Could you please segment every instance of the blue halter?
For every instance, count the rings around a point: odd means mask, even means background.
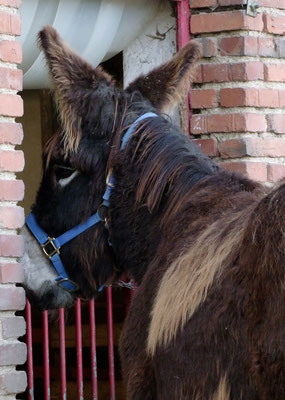
[[[59,276],[55,279],[57,284],[67,291],[72,292],[79,290],[79,286],[74,282],[70,280],[61,260],[60,255],[60,248],[67,243],[91,227],[102,221],[102,219],[99,214],[99,209],[97,212],[84,222],[72,228],[56,238],[51,238],[40,226],[37,222],[34,213],[31,212],[26,219],[26,224],[33,235],[41,246],[44,253],[50,260],[58,275]],[[121,143],[120,150],[123,150],[134,131],[138,123],[144,119],[158,116],[150,111],[137,119],[129,128],[124,135]],[[109,207],[110,203],[110,196],[115,183],[115,179],[111,170],[109,172],[106,181],[106,188],[101,206]],[[99,290],[103,288],[102,286]]]

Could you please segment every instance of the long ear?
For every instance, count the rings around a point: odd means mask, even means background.
[[[170,111],[175,107],[181,96],[184,92],[185,88],[189,88],[190,82],[191,79],[195,70],[195,65],[201,54],[200,46],[196,41],[190,42],[183,48],[169,61],[155,69],[145,76],[141,76],[131,83],[127,89],[129,91],[139,90],[159,111]]]
[[[66,151],[76,150],[80,141],[81,133],[81,120],[84,113],[84,97],[86,90],[96,86],[97,82],[103,80],[110,84],[112,80],[111,76],[104,72],[101,67],[94,68],[69,48],[63,41],[53,27],[47,26],[40,31],[38,36],[40,45],[44,52],[52,79],[54,90],[55,98],[64,130],[63,138]]]

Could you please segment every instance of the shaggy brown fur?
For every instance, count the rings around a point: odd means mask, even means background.
[[[71,279],[77,282],[83,294],[91,297],[100,285],[125,275],[134,278],[139,284],[124,327],[120,347],[123,375],[129,400],[285,400],[285,183],[269,192],[259,184],[235,174],[223,171],[203,154],[168,120],[160,115],[140,123],[124,150],[120,151],[121,136],[138,116],[158,108],[157,114],[170,105],[188,81],[200,51],[198,44],[190,43],[171,60],[144,77],[140,77],[124,91],[115,88],[107,74],[91,67],[67,48],[51,28],[47,28],[39,35],[55,86],[55,92],[64,130],[51,141],[44,159],[45,174],[33,209],[39,224],[52,236],[57,236],[97,211],[105,188],[105,176],[111,166],[117,182],[111,194],[109,210],[105,210],[106,221],[87,231],[61,249],[61,256]],[[66,169],[79,172],[67,186],[61,187],[59,178],[66,175]],[[38,301],[41,307],[51,307],[54,294],[49,292]]]
[[[39,40],[42,48],[46,54],[46,58],[52,78],[55,98],[62,123],[65,129],[63,137],[64,143],[64,148],[66,153],[77,150],[81,136],[81,130],[82,118],[85,111],[86,104],[82,98],[82,89],[86,88],[85,97],[89,97],[90,91],[98,86],[98,82],[103,80],[111,83],[112,79],[110,75],[103,71],[101,67],[94,68],[86,62],[82,62],[82,59],[65,44],[53,28],[47,26],[44,30],[39,33]]]
[[[152,356],[155,354],[156,347],[161,345],[166,347],[176,336],[178,330],[183,328],[187,322],[194,314],[207,297],[209,290],[213,284],[214,280],[218,282],[226,265],[232,263],[237,255],[244,231],[245,224],[252,210],[251,204],[247,209],[233,213],[233,211],[227,212],[220,219],[209,226],[196,237],[194,242],[189,244],[185,243],[185,252],[174,260],[165,273],[160,284],[152,309],[147,348]]]
[[[180,97],[190,85],[190,81],[195,70],[193,68],[193,61],[199,59],[201,52],[199,45],[193,46],[191,44],[185,46],[182,50],[167,63],[152,71],[147,75],[138,77],[129,87],[129,91],[139,90],[145,97],[149,99],[156,108],[160,111],[167,112],[171,111],[180,99]],[[161,93],[165,94],[161,97]]]

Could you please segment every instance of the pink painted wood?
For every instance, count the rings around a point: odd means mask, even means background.
[[[81,300],[78,298],[76,301],[76,333],[76,337],[77,359],[77,396],[78,400],[84,400],[83,393],[83,368],[82,347],[82,329],[81,308]]]
[[[43,351],[44,373],[44,399],[46,400],[50,400],[50,374],[49,353],[49,338],[48,317],[48,313],[49,312],[45,311],[42,314],[42,320],[43,326],[42,324],[43,332]]]
[[[61,400],[66,400],[67,398],[66,374],[66,362],[65,341],[65,321],[64,308],[60,308],[62,309],[59,309],[59,321],[60,353],[60,374],[61,396]]]
[[[114,345],[113,322],[113,318],[112,295],[112,289],[111,287],[107,287],[107,314],[108,336],[108,347],[109,369],[109,380],[110,400],[115,400],[115,376],[114,355]]]
[[[185,46],[190,40],[190,13],[189,0],[181,0],[177,2],[177,48],[178,50]],[[191,118],[190,103],[190,96],[188,93],[187,98],[187,105],[186,103],[188,118],[188,132],[190,135],[190,122]]]
[[[186,45],[185,44],[189,42],[190,38],[190,14],[189,1],[187,0],[182,0],[177,2],[177,48],[179,49]]]
[[[32,336],[32,323],[31,310],[31,306],[28,300],[26,302],[26,327],[27,331],[26,331],[27,353],[27,384],[28,396],[28,400],[34,400],[34,388],[33,367],[33,357]]]
[[[89,307],[90,323],[89,321],[90,329],[90,339],[91,371],[92,395],[92,400],[98,400],[98,391],[97,370],[97,366],[96,345],[96,335],[95,314],[95,301],[93,298],[89,303]]]

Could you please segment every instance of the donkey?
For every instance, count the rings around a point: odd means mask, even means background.
[[[54,94],[63,129],[52,137],[43,153],[43,177],[27,226],[22,230],[27,250],[22,262],[25,274],[24,285],[32,302],[43,310],[69,305],[80,295],[91,299],[103,285],[114,283],[124,275],[136,280],[138,286],[126,320],[120,343],[123,376],[128,400],[260,400],[285,399],[285,203],[285,182],[270,190],[238,174],[225,171],[204,155],[166,116],[176,104],[192,76],[201,52],[197,43],[191,41],[170,60],[145,76],[140,76],[124,90],[117,88],[111,76],[99,67],[95,69],[68,48],[52,27],[46,27],[39,34],[39,42],[45,54],[54,87]]]

